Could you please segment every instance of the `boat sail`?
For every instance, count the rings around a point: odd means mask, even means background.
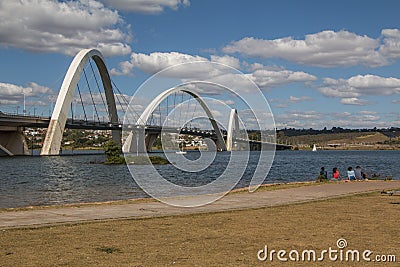
[[[315,145],[314,143],[312,151],[317,151],[316,143]]]
[[[178,142],[178,144],[179,150],[174,153],[178,154],[182,154],[181,155],[188,153],[187,152],[183,150],[183,142]]]

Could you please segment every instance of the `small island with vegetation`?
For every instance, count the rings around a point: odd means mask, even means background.
[[[140,165],[155,164],[159,165],[170,164],[170,162],[166,159],[160,156],[129,156],[125,157],[121,156],[121,150],[119,146],[113,141],[109,141],[105,144],[104,149],[106,157],[106,162],[105,160],[104,164],[114,165],[119,164],[133,164]]]

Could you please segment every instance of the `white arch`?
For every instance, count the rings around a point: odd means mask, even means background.
[[[168,89],[160,94],[155,98],[153,100],[146,108],[136,123],[137,125],[144,126],[150,117],[153,112],[161,103],[165,99],[169,96],[177,92],[183,92],[187,93],[193,97],[199,102],[203,109],[206,113],[209,119],[216,134],[217,140],[217,148],[220,150],[227,150],[227,148],[220,129],[215,119],[214,118],[210,109],[204,100],[194,91],[190,89],[184,88],[179,86],[172,88]],[[132,133],[130,133],[125,142],[123,147],[123,151],[125,152],[132,151],[130,150],[132,143]],[[145,140],[142,136],[142,138],[138,137],[140,141],[141,139]],[[144,152],[143,150],[139,152]]]
[[[97,49],[86,49],[80,51],[75,57],[71,63],[62,84],[46,135],[41,153],[41,155],[58,155],[60,150],[62,137],[71,103],[73,98],[74,92],[82,72],[87,61],[91,58],[94,60],[99,71],[102,81],[105,93],[109,114],[110,122],[115,125],[118,124],[118,118],[114,95],[112,89],[111,80],[102,55]],[[113,140],[118,144],[120,144],[120,130],[113,130],[112,133]]]
[[[239,123],[237,111],[236,109],[231,109],[228,126],[227,133],[226,146],[228,151],[232,151],[233,147],[234,149],[233,139],[236,138],[239,130]]]

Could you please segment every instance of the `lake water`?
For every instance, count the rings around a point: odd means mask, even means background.
[[[71,203],[105,201],[148,197],[136,184],[130,174],[126,165],[104,165],[91,163],[105,160],[103,155],[77,155],[73,156],[47,157],[0,157],[0,208],[19,207],[35,205],[53,205]],[[398,162],[400,151],[277,151],[273,165],[264,183],[303,181],[315,180],[319,173],[320,167],[324,165],[329,174],[333,167],[338,167],[344,177],[348,166],[360,165],[370,176],[375,173],[382,177],[391,176],[396,180],[400,179],[400,166]],[[216,157],[212,165],[205,170],[198,173],[189,173],[177,170],[171,165],[164,165],[156,167],[167,179],[177,184],[188,186],[197,186],[205,184],[216,178],[222,173],[226,166],[230,156],[229,152],[220,152]],[[244,187],[248,185],[258,160],[259,152],[251,152],[249,164],[237,187]],[[187,158],[198,158],[197,152],[188,152]],[[143,166],[143,173],[137,175],[146,175],[147,166]]]

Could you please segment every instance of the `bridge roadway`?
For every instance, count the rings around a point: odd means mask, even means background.
[[[11,127],[16,128],[21,127],[44,128],[48,128],[51,118],[49,117],[32,116],[22,115],[8,114],[0,112],[0,127]],[[216,133],[212,130],[203,130],[187,128],[181,128],[153,126],[145,126],[146,133],[153,134],[158,134],[162,131],[172,133],[177,133],[198,136],[205,138],[210,138],[214,140],[216,139]],[[122,130],[123,128],[122,124],[114,125],[108,122],[79,120],[68,118],[66,124],[66,128],[73,129],[100,130]],[[247,140],[240,138],[234,138],[234,142],[243,142],[241,143],[249,142],[252,149],[250,150],[257,150],[256,147],[266,143],[268,149],[275,145],[277,150],[291,149],[293,146],[282,144],[275,144],[267,142],[263,142],[254,140]],[[141,126],[132,126],[133,129]],[[223,132],[223,135],[226,139],[226,133]]]
[[[0,126],[9,127],[21,127],[44,128],[48,128],[51,119],[50,117],[30,116],[19,115],[0,113]],[[113,125],[108,122],[91,121],[72,119],[67,119],[66,128],[75,129],[80,129],[103,130],[110,130],[121,129],[121,125]]]

